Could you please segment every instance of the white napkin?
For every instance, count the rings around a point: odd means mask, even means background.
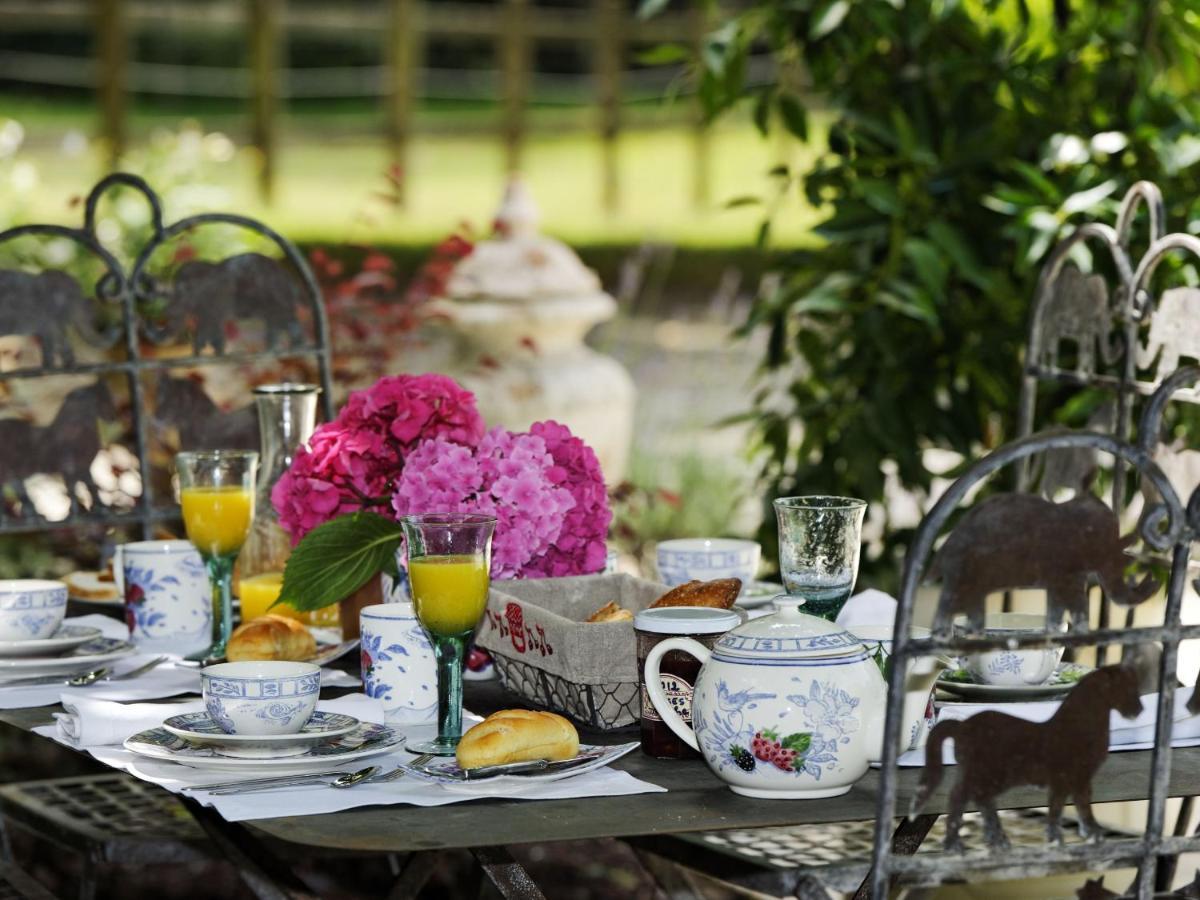
[[[1158,695],[1158,692],[1142,695],[1142,712],[1133,719],[1126,719],[1115,711],[1110,714],[1109,750],[1115,751],[1151,748],[1154,743],[1155,723]],[[1060,699],[1022,703],[949,703],[940,705],[937,714],[938,720],[965,720],[980,712],[991,710],[1002,712],[1032,722],[1043,722],[1051,718],[1060,705]],[[1190,689],[1182,688],[1175,693],[1171,738],[1171,747],[1186,747],[1200,745],[1200,715],[1189,714],[1186,707],[1191,695]],[[923,766],[925,762],[925,748],[903,753],[898,761],[900,766]],[[954,764],[953,741],[947,741],[943,746],[943,763],[949,765]]]
[[[890,625],[894,623],[898,604],[895,598],[884,592],[874,589],[867,589],[851,597],[843,607],[836,618],[836,623],[844,628],[851,629],[856,626],[871,625]]]
[[[205,708],[201,700],[172,704],[142,703],[122,703],[99,699],[76,692],[62,692],[61,701],[64,712],[54,714],[57,740],[75,748],[119,744],[133,734],[160,725],[167,716],[200,711]]]
[[[227,821],[234,821],[335,812],[363,806],[405,803],[421,806],[437,806],[477,799],[475,794],[462,791],[462,785],[450,792],[438,784],[409,777],[378,785],[364,784],[348,790],[336,790],[323,785],[295,787],[237,795],[209,795],[202,786],[237,779],[236,774],[198,769],[136,756],[118,745],[84,746],[96,760],[177,793],[186,792],[200,803],[215,808]],[[557,799],[594,796],[616,796],[662,791],[666,789],[640,780],[622,771],[606,767],[554,782],[536,782],[503,796],[518,799]],[[351,714],[365,721],[383,721],[381,702],[358,694],[319,703],[318,709]],[[352,771],[368,765],[379,765],[386,771],[411,760],[414,755],[398,749],[390,754],[342,764],[331,763],[331,769]],[[58,733],[56,726],[40,726],[33,732],[73,746]],[[427,726],[409,729],[406,733],[417,739],[431,736],[433,729]],[[184,706],[158,705],[158,723],[171,712]],[[246,769],[246,779],[263,776],[261,768]],[[464,719],[478,718],[464,712]],[[372,708],[377,717],[370,718]]]

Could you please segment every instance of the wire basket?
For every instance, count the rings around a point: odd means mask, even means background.
[[[595,684],[579,684],[497,651],[491,651],[497,673],[505,689],[533,704],[567,716],[579,724],[600,731],[615,731],[639,725],[641,712],[639,686],[637,682],[614,682]]]

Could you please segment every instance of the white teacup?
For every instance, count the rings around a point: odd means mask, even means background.
[[[751,583],[757,575],[761,553],[761,544],[751,540],[716,538],[689,538],[664,541],[658,544],[656,552],[659,576],[664,585],[675,586],[694,580],[707,581],[726,578],[739,578],[744,585]]]
[[[58,630],[64,618],[67,602],[67,586],[59,581],[29,579],[2,579],[0,583],[0,641],[22,641],[49,638]]]
[[[202,694],[208,714],[227,734],[268,736],[298,733],[310,719],[317,705],[321,683],[320,667],[310,663],[277,661],[249,661],[218,664],[201,670]]]
[[[1064,647],[1010,649],[1004,648],[972,653],[965,657],[965,668],[977,682],[999,686],[1027,686],[1044,684],[1053,674],[1064,653]],[[985,634],[989,637],[1013,637],[1025,634],[1044,634],[1047,630],[1045,616],[1019,613],[997,613],[985,617]]]
[[[934,719],[931,700],[935,684],[942,667],[934,657],[919,657],[908,661],[906,674],[902,724],[900,734],[900,751],[915,750],[923,746]],[[869,625],[862,624],[847,626],[847,630],[861,641],[869,653],[880,665],[881,671],[892,654],[894,628],[892,624]],[[929,638],[930,629],[914,625],[909,631],[914,638]]]
[[[437,685],[436,664],[433,649],[417,618],[411,602],[396,601],[364,607],[360,614],[360,656],[364,693],[382,702],[388,724],[422,724],[435,721],[437,713]]]
[[[202,558],[191,542],[183,540],[133,542],[120,545],[115,550],[114,568],[120,570],[126,618],[132,642],[149,651],[171,653],[185,656],[202,652],[212,644],[212,591]]]

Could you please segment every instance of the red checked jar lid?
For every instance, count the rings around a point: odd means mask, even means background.
[[[661,641],[669,637],[684,636],[691,637],[710,649],[720,637],[743,622],[743,617],[734,611],[700,607],[665,607],[645,610],[636,614],[634,624],[637,640],[638,667],[642,701],[641,738],[643,752],[653,757],[667,759],[696,759],[700,755],[676,736],[657,714],[646,692],[644,678],[645,660],[653,648]],[[692,691],[701,665],[694,656],[678,651],[671,651],[663,657],[660,667],[660,680],[664,691],[675,709],[690,724]]]

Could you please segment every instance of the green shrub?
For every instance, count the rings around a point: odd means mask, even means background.
[[[826,146],[811,171],[772,170],[770,191],[799,191],[828,214],[817,229],[822,245],[779,255],[780,289],[758,301],[744,329],[767,328],[770,338],[750,416],[762,451],[762,495],[839,492],[864,497],[883,516],[884,470],[894,471],[900,487],[924,497],[934,477],[922,458],[929,447],[969,456],[1012,436],[1019,385],[1019,356],[1038,263],[1063,231],[1084,218],[1110,217],[1124,188],[1145,177],[1164,188],[1171,228],[1194,227],[1199,193],[1196,84],[1200,30],[1195,0],[1148,0],[1136,3],[1033,3],[992,0],[754,0],[710,33],[698,57],[701,97],[710,116],[747,102],[762,132],[783,128],[805,141],[810,110],[818,103],[832,114]],[[863,567],[877,583],[894,585],[909,529],[884,523],[884,541]],[[766,86],[748,86],[744,75],[751,50],[769,48],[780,77]],[[765,505],[764,547],[774,547],[773,518]]]

